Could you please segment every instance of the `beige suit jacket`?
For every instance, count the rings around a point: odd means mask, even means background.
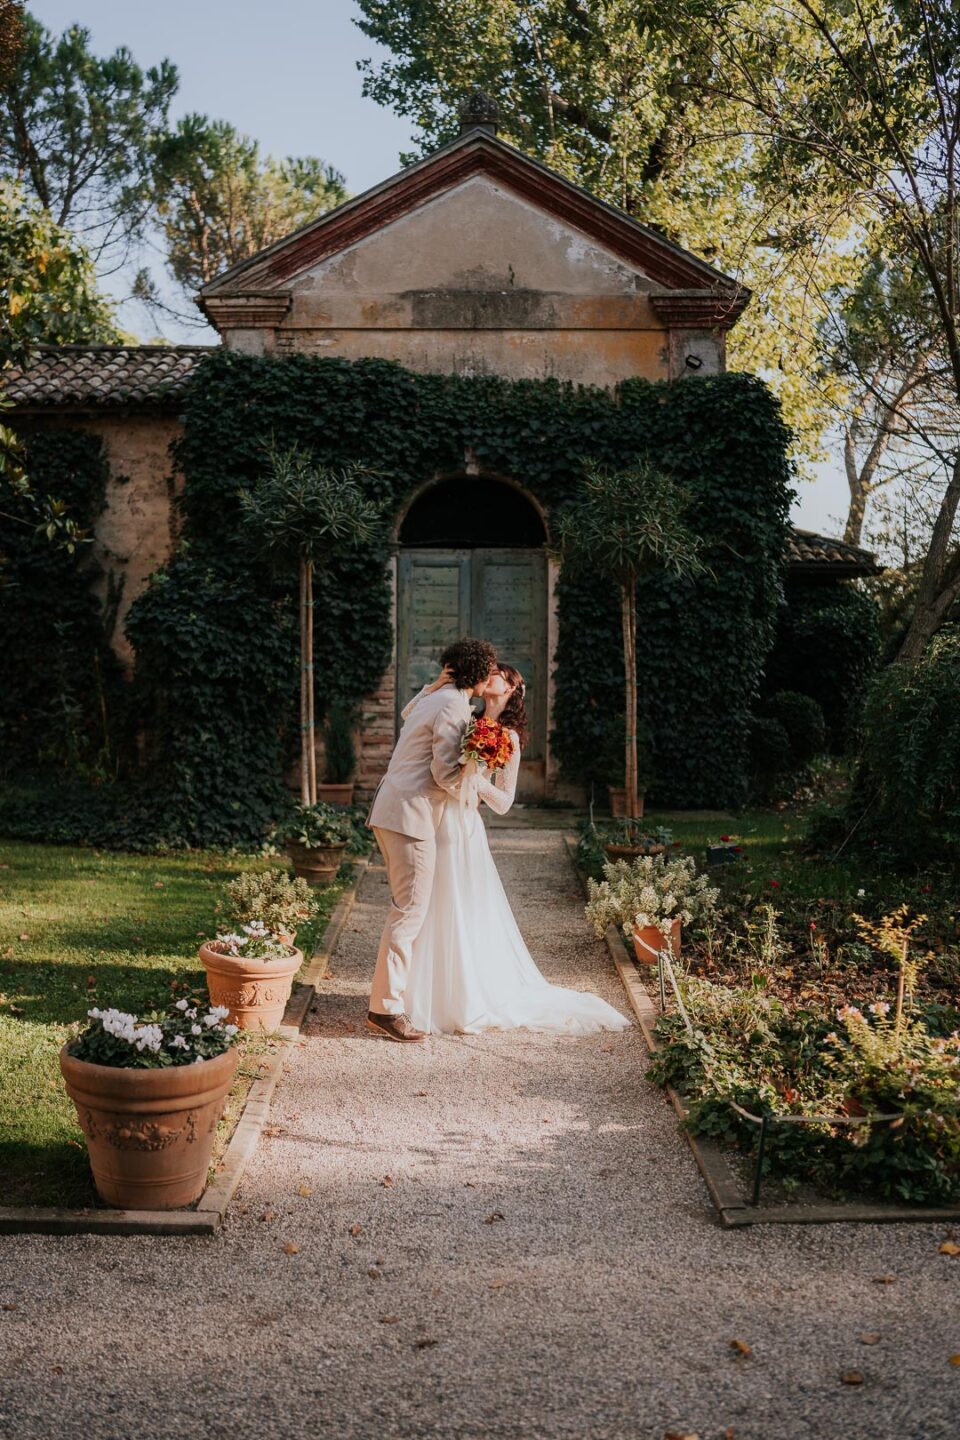
[[[459,762],[460,740],[471,713],[467,693],[446,685],[431,694],[422,696],[407,714],[388,767],[374,798],[367,820],[369,826],[393,831],[419,839],[428,839],[434,834],[440,822],[444,801],[458,794],[463,770]]]

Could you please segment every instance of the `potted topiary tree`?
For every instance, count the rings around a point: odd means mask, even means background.
[[[376,473],[357,465],[336,469],[318,464],[309,453],[296,446],[281,451],[272,446],[267,449],[268,469],[252,488],[239,494],[243,522],[259,553],[267,555],[278,567],[298,566],[300,582],[300,626],[301,804],[308,807],[317,803],[314,674],[314,576],[319,570],[330,567],[347,549],[357,549],[375,540],[382,526],[381,506],[366,497],[361,486]]]
[[[356,756],[353,739],[353,713],[343,702],[333,701],[330,707],[324,727],[324,780],[318,787],[318,799],[323,802],[344,805],[352,805],[354,788],[353,779],[356,763]]]
[[[686,496],[673,479],[644,459],[634,466],[612,471],[591,463],[584,467],[584,481],[575,500],[557,515],[553,524],[556,552],[566,568],[607,576],[619,587],[625,672],[624,814],[632,821],[643,815],[638,784],[638,720],[636,618],[637,583],[640,579],[657,573],[691,581],[707,570],[700,558],[701,541],[685,523]]]
[[[61,1071],[85,1137],[96,1189],[106,1204],[126,1209],[164,1210],[188,1206],[198,1199],[205,1187],[215,1131],[236,1070],[236,1051],[232,1048],[238,1026],[228,1022],[227,1010],[181,998],[164,1015],[144,1021],[115,1009],[87,1011],[90,1024],[60,1051]]]

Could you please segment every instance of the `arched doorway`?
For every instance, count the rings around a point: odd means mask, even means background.
[[[527,707],[532,728],[524,757],[523,792],[542,795],[547,719],[547,568],[544,521],[534,504],[518,487],[500,479],[465,475],[438,481],[417,495],[400,524],[398,569],[397,682],[398,711],[426,681],[436,676],[437,656],[450,640],[467,633],[491,640],[501,658],[521,670],[527,682]]]

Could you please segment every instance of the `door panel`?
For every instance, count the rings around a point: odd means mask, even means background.
[[[398,569],[398,670],[397,703],[398,713],[412,696],[426,683],[436,678],[438,668],[437,657],[451,640],[470,631],[470,551],[410,551],[400,553]]]
[[[524,762],[543,760],[546,722],[546,562],[542,549],[401,550],[398,567],[398,712],[424,683],[436,677],[439,652],[455,638],[469,634],[492,641],[502,659],[523,672],[527,683],[526,703],[531,726]]]

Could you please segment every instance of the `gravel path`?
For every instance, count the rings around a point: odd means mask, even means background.
[[[713,1440],[955,1440],[960,1433],[960,1369],[948,1361],[960,1348],[960,1262],[937,1254],[944,1231],[938,1226],[719,1229],[694,1164],[664,1098],[643,1079],[645,1053],[639,1033],[559,1040],[523,1033],[432,1040],[424,1047],[396,1047],[367,1034],[361,1023],[386,892],[382,869],[369,871],[333,968],[275,1099],[272,1131],[253,1160],[222,1234],[208,1240],[22,1236],[0,1241],[0,1434],[21,1440],[251,1437],[335,1440],[487,1436],[504,1440],[661,1440],[670,1432]],[[558,832],[497,829],[493,838],[502,873],[533,953],[551,979],[593,989],[627,1009],[605,949],[585,929],[578,890]],[[839,1373],[856,1369],[865,1377],[860,1386],[842,1384]],[[734,1338],[752,1346],[752,1356],[737,1356]]]

